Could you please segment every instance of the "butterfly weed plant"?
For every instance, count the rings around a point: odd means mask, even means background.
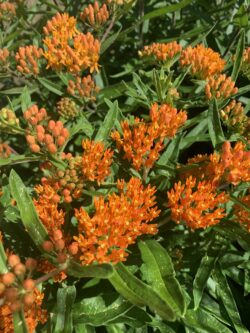
[[[249,1],[197,0],[160,1],[126,0],[86,1],[50,1],[0,0],[0,294],[0,333],[93,333],[97,332],[136,333],[247,333],[250,329],[249,311],[250,305],[250,117],[250,66]]]

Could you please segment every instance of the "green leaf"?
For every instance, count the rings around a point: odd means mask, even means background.
[[[23,113],[30,107],[32,103],[31,98],[30,92],[28,88],[27,87],[26,85],[23,89],[22,93],[20,99],[21,97],[21,108]]]
[[[142,258],[145,264],[141,268],[141,270],[145,279],[152,287],[171,308],[174,312],[180,316],[184,316],[186,309],[186,305],[184,295],[181,287],[178,281],[175,277],[175,273],[171,259],[167,252],[156,240],[150,240],[145,242],[141,241],[138,243]]]
[[[217,249],[213,249],[214,243],[212,240],[206,254],[203,257],[200,263],[198,270],[197,270],[193,284],[194,309],[197,310],[199,306],[201,299],[202,299],[203,291],[212,272],[215,264],[218,259],[219,255],[221,251],[221,248],[215,248]]]
[[[232,331],[223,324],[207,311],[200,308],[197,310],[187,310],[184,321],[185,324],[192,329],[191,333],[195,328],[195,332],[202,333],[232,333]]]
[[[233,295],[229,286],[227,282],[227,280],[221,269],[219,264],[217,264],[216,268],[214,271],[213,277],[217,283],[216,290],[220,298],[224,305],[228,315],[230,318],[235,329],[237,333],[245,333],[249,332],[243,325],[241,321],[240,315],[237,308]]]
[[[101,54],[102,54],[115,42],[119,35],[121,30],[121,27],[118,31],[106,39],[101,45],[100,55]]]
[[[0,274],[4,274],[4,273],[8,272],[7,263],[7,259],[3,245],[2,241],[0,241]]]
[[[73,322],[72,309],[75,299],[76,295],[76,291],[75,286],[69,286],[62,288],[58,289],[57,294],[57,305],[56,324],[53,333],[69,333],[73,332]]]
[[[89,325],[80,324],[76,324],[75,327],[75,332],[78,333],[94,333],[96,332],[94,327]]]
[[[169,161],[174,162],[176,161],[179,155],[180,150],[180,146],[182,142],[184,134],[182,133],[178,134],[177,133],[176,137],[171,140],[166,149],[161,155],[158,161],[158,164],[161,165],[166,165]]]
[[[14,333],[28,333],[28,331],[25,320],[23,311],[18,311],[20,312],[15,312],[13,313],[13,317]]]
[[[41,78],[39,77],[37,78],[40,83],[47,89],[51,92],[55,93],[57,95],[62,96],[63,94],[63,92],[62,91],[58,89],[58,85],[47,79]]]
[[[215,147],[219,144],[225,141],[225,139],[223,131],[221,125],[220,119],[217,102],[216,99],[213,99],[210,104],[209,106],[208,113],[208,119],[207,117],[208,124],[208,128],[209,134],[214,148]]]
[[[43,243],[47,238],[47,232],[45,228],[39,219],[32,200],[29,195],[27,190],[21,179],[16,172],[12,169],[10,173],[9,180],[10,187],[13,198],[16,200],[17,206],[20,212],[20,215],[25,228],[36,245],[41,249]]]
[[[95,137],[95,141],[105,141],[108,137],[112,128],[114,125],[116,119],[117,119],[119,111],[118,103],[116,100],[113,104],[110,100],[106,99],[105,100],[106,104],[109,106],[109,110],[104,120],[102,125],[100,125],[100,127]]]
[[[233,19],[233,23],[237,26],[244,28],[247,28],[248,26],[248,17],[249,15],[247,6],[244,4],[242,4],[238,10],[236,14]]]
[[[15,155],[8,158],[5,158],[1,159],[0,157],[0,166],[12,165],[24,163],[28,162],[39,161],[41,158],[37,156],[31,156],[19,155]]]
[[[93,134],[94,130],[92,125],[91,124],[83,114],[80,114],[80,115],[75,124],[70,128],[69,127],[70,137],[71,137],[78,133],[84,133],[87,137],[91,138],[91,137]]]
[[[235,58],[236,58],[234,62],[233,68],[232,72],[231,77],[233,81],[236,81],[240,70],[241,65],[244,52],[245,44],[245,33],[243,29],[241,32],[237,46]]]
[[[107,306],[105,300],[102,296],[95,296],[97,297],[87,298],[83,299],[80,303],[76,303],[73,310],[73,315],[74,325],[79,323],[88,324],[95,326],[101,326],[107,324],[123,315],[130,310],[133,306],[131,303],[119,296],[114,302]]]
[[[95,277],[105,279],[109,278],[114,272],[113,266],[109,264],[91,265],[87,266],[83,266],[73,260],[70,260],[68,264],[67,272],[68,274],[78,278],[89,277]]]
[[[146,305],[150,307],[152,311],[156,312],[160,316],[164,319],[168,321],[176,321],[176,316],[173,310],[153,289],[153,288],[143,282],[131,273],[122,263],[118,263],[115,267],[115,274],[109,279],[114,287],[123,297],[128,299],[132,303],[138,306],[142,306]]]

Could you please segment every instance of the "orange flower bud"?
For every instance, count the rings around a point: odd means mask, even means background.
[[[20,259],[19,256],[12,254],[14,255],[10,255],[8,258],[8,262],[9,266],[13,268],[14,266],[20,263]]]
[[[52,154],[56,153],[57,151],[56,145],[53,143],[51,143],[48,145],[47,146],[48,151]]]
[[[25,280],[24,280],[23,284],[23,288],[28,291],[32,291],[35,287],[35,281],[32,279],[27,279]]]
[[[31,258],[27,258],[26,262],[25,263],[26,268],[30,271],[34,270],[35,268],[36,270],[37,265],[37,261],[35,259]]]
[[[21,276],[25,274],[26,272],[26,268],[24,264],[20,263],[16,265],[15,264],[14,270],[13,268],[15,274],[18,276]]]
[[[2,282],[7,286],[8,286],[14,283],[16,278],[16,277],[13,273],[9,272],[7,273],[5,273],[2,277]]]
[[[30,147],[31,151],[35,153],[39,153],[40,151],[40,147],[36,144],[32,144]]]
[[[53,251],[54,247],[53,243],[50,241],[45,241],[42,245],[42,246],[44,250],[44,251],[49,252]]]
[[[25,296],[24,294],[23,301],[23,302],[25,306],[30,307],[34,304],[35,300],[35,299],[34,295],[30,294],[26,294]]]
[[[57,229],[59,230],[55,230],[53,233],[53,238],[55,241],[58,240],[62,239],[63,235],[61,230]]]
[[[56,250],[61,251],[65,248],[65,243],[63,239],[59,239],[55,241],[55,246]]]

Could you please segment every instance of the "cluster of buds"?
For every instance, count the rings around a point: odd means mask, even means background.
[[[207,99],[211,99],[213,97],[219,100],[221,99],[222,100],[230,97],[238,92],[238,88],[236,87],[235,86],[235,82],[231,80],[232,79],[224,74],[208,78],[205,88],[205,92]]]
[[[31,45],[23,47],[19,47],[19,49],[17,53],[16,54],[15,58],[17,62],[17,69],[20,73],[38,75],[39,73],[39,64],[38,60],[43,56],[43,51],[42,49],[32,45]]]
[[[50,67],[55,70],[59,70],[65,69],[72,73],[77,74],[83,70],[89,69],[91,73],[95,70],[98,70],[98,64],[100,49],[100,42],[89,32],[85,34],[79,32],[76,28],[76,19],[73,17],[69,17],[68,14],[61,14],[57,13],[51,20],[49,20],[44,28],[44,31],[47,36],[44,40],[44,44],[47,49],[44,53],[44,56],[48,63],[46,68]]]
[[[240,102],[237,103],[236,100],[232,100],[225,108],[220,111],[221,118],[228,127],[233,129],[236,132],[244,135],[246,133],[250,126],[250,120],[244,113],[244,108]]]
[[[174,41],[175,42],[165,43],[154,43],[151,45],[143,47],[145,48],[141,51],[139,51],[139,55],[143,57],[148,56],[154,56],[157,61],[161,61],[165,62],[173,59],[177,55],[181,52],[182,48],[181,45]]]
[[[76,76],[75,81],[71,80],[69,80],[67,89],[68,93],[74,96],[78,94],[80,97],[84,97],[88,100],[92,100],[93,102],[96,98],[95,97],[96,92],[98,92],[98,88],[96,87],[95,83],[92,78],[91,75],[87,75],[86,77],[82,77]]]
[[[7,108],[2,108],[0,111],[0,128],[4,130],[13,132],[15,129],[15,127],[19,127],[19,120],[11,109]]]
[[[103,4],[100,8],[97,0],[96,2],[95,0],[94,5],[89,4],[83,11],[80,15],[81,20],[85,23],[87,23],[91,26],[97,30],[106,23],[106,22],[109,18],[109,12],[106,4]]]
[[[212,183],[208,181],[202,181],[198,182],[197,179],[192,177],[187,178],[184,185],[180,182],[174,184],[174,187],[167,193],[168,197],[168,206],[171,210],[171,217],[176,223],[185,222],[191,229],[204,228],[217,224],[226,215],[224,209],[219,207],[222,204],[226,203],[228,200],[227,196],[225,192],[217,193]]]
[[[250,47],[246,49],[245,48],[243,56],[243,60],[241,64],[241,71],[245,77],[246,76],[249,80],[250,78]]]
[[[50,240],[45,241],[42,245],[43,249],[47,252],[50,253],[54,252],[57,256],[57,260],[58,264],[65,264],[70,255],[73,256],[77,254],[78,250],[78,243],[74,242],[68,246],[63,238],[63,234],[61,230],[59,229],[55,229],[57,230],[54,230]]]
[[[3,143],[0,142],[0,158],[7,158],[11,155],[12,151],[9,145],[6,143],[5,142]]]
[[[48,120],[47,113],[44,108],[38,109],[38,105],[34,105],[24,112],[24,117],[30,125],[27,131],[26,139],[32,152],[39,153],[43,149],[54,155],[65,143],[69,136],[69,132],[63,125],[61,121]]]
[[[12,19],[15,16],[16,12],[16,8],[15,4],[12,3],[8,1],[3,1],[5,2],[0,3],[0,20],[8,21]]]
[[[138,118],[136,118],[134,124],[130,125],[127,120],[121,123],[122,132],[122,138],[118,131],[114,131],[111,135],[112,139],[116,141],[117,148],[125,152],[124,158],[131,160],[135,169],[138,170],[142,167],[151,168],[159,156],[160,151],[165,147],[163,142],[165,138],[170,138],[174,136],[179,128],[187,120],[187,114],[183,111],[177,111],[177,109],[167,104],[164,104],[159,107],[156,103],[151,107],[150,114],[151,122],[146,123]]]
[[[4,48],[0,49],[0,65],[3,67],[5,67],[8,63],[9,52],[7,48]]]
[[[42,178],[42,184],[44,185],[48,184],[56,190],[57,196],[65,202],[70,203],[72,200],[72,198],[79,198],[81,194],[82,190],[84,186],[84,181],[82,172],[81,167],[82,158],[79,156],[75,157],[70,157],[68,160],[68,167],[64,171],[55,169],[53,166],[49,168],[49,176]]]
[[[191,66],[190,73],[199,79],[206,79],[213,75],[221,73],[223,71],[226,61],[221,58],[219,53],[215,52],[210,48],[206,48],[201,44],[193,48],[189,46],[181,52],[180,63],[181,67]]]
[[[69,120],[75,118],[76,118],[79,113],[79,108],[73,100],[69,98],[65,97],[64,97],[57,103],[57,107],[56,107],[58,114],[64,118],[64,119]]]
[[[35,297],[34,293],[36,285],[35,280],[31,279],[30,276],[37,265],[36,259],[28,258],[25,263],[26,264],[21,263],[19,256],[12,254],[8,256],[8,262],[9,270],[7,273],[0,275],[0,299],[3,299],[4,304],[8,304],[12,312],[19,311],[23,305],[27,307],[31,307],[35,301]]]

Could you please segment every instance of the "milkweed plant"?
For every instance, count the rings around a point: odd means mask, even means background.
[[[152,333],[247,333],[250,329],[250,117],[250,56],[249,1],[199,0],[158,1],[154,0],[50,1],[0,0],[0,303],[0,333],[31,333],[35,332],[66,333]]]

